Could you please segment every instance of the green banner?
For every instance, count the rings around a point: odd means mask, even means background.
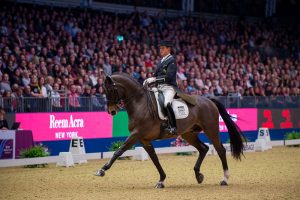
[[[128,123],[128,117],[127,112],[123,111],[119,112],[118,113],[118,114],[113,117],[113,137],[125,137],[129,136]]]

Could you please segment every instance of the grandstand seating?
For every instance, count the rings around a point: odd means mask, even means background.
[[[76,9],[58,8],[19,4],[2,3],[0,7],[0,104],[8,112],[51,111],[66,111],[73,110],[80,111],[105,110],[106,97],[103,91],[103,82],[105,75],[120,71],[128,73],[142,83],[145,78],[152,76],[156,65],[160,59],[157,48],[157,43],[162,39],[171,39],[174,44],[173,52],[176,57],[178,68],[178,84],[180,89],[188,93],[220,98],[229,107],[258,107],[262,106],[285,107],[299,107],[300,81],[300,53],[299,38],[296,25],[265,20],[256,21],[220,19],[213,20],[193,17],[185,17],[169,18],[162,15],[151,16],[145,13],[118,14]],[[71,87],[75,88],[79,101],[80,107],[72,108],[69,99]],[[54,105],[55,100],[59,100],[60,104]],[[54,89],[55,83],[59,87]]]

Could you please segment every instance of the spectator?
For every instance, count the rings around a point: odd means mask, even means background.
[[[59,89],[59,84],[55,83],[53,86],[53,90],[50,93],[50,98],[53,110],[54,111],[60,111],[62,110],[61,101],[60,95],[58,91]]]
[[[84,109],[89,110],[91,110],[91,87],[89,85],[85,85],[87,86],[84,86],[84,91],[82,95],[81,105]]]
[[[79,100],[79,96],[77,92],[78,87],[77,89],[76,85],[71,85],[70,92],[70,94],[68,96],[69,106],[71,111],[75,111],[80,109],[79,108],[81,107]]]
[[[202,96],[209,98],[210,96],[209,91],[207,87],[203,87],[202,92]]]
[[[45,87],[47,92],[47,94],[51,94],[52,90],[53,92],[54,80],[52,76],[47,76],[46,81]]]
[[[198,89],[202,89],[204,87],[204,83],[202,79],[201,78],[200,74],[198,74],[195,79],[195,84]]]
[[[22,83],[23,86],[27,86],[30,85],[31,80],[29,74],[30,73],[26,70],[25,69],[22,73],[21,79]]]
[[[41,89],[38,83],[38,79],[36,75],[32,75],[30,81],[31,79],[30,83],[31,93],[32,97],[42,98],[43,96]]]
[[[112,68],[110,58],[108,56],[105,58],[105,62],[103,64],[103,69],[105,74],[108,75],[112,75]]]
[[[8,127],[8,123],[5,117],[5,113],[6,114],[4,110],[4,109],[1,108],[0,111],[0,129],[3,130],[8,130],[9,128]]]
[[[15,84],[22,85],[21,75],[21,71],[20,68],[16,68],[14,71],[14,72],[10,80],[11,80],[10,83],[11,85]]]
[[[94,87],[92,88],[91,89],[91,102],[92,110],[102,111],[100,110],[104,111],[104,109],[102,109],[102,105],[100,104],[99,100],[96,95],[96,91],[97,92],[95,87]]]
[[[23,98],[24,102],[24,111],[26,112],[30,112],[34,111],[31,109],[34,108],[36,105],[36,103],[33,98],[31,90],[31,88],[29,85],[24,87],[23,97],[24,99]]]
[[[189,81],[189,85],[187,86],[187,90],[189,94],[190,94],[196,91],[195,82],[196,81],[192,79]]]
[[[4,70],[4,72],[8,75],[10,79],[12,79],[14,72],[17,66],[15,64],[13,60],[9,60],[8,65]]]
[[[9,80],[9,75],[5,73],[4,75],[3,73],[3,77],[2,80],[0,84],[0,93],[3,94],[5,92],[10,92],[12,91],[11,88]]]
[[[18,112],[21,111],[23,104],[23,100],[22,102],[23,96],[23,89],[16,84],[14,84],[13,87],[13,91],[11,95],[12,97],[12,106],[14,110],[14,111]]]
[[[101,106],[101,110],[104,110],[102,111],[106,110],[107,106],[106,103],[107,105],[107,98],[105,94],[104,93],[103,87],[99,87],[96,93],[96,96],[99,101],[99,102]]]
[[[3,63],[2,58],[1,56],[0,58],[0,76],[2,77],[5,72],[5,63]]]
[[[140,73],[140,77],[138,78],[138,82],[142,85],[144,81],[145,81],[147,77],[145,76],[147,76],[146,72],[142,71]]]
[[[47,98],[48,96],[47,90],[45,84],[45,78],[44,77],[40,77],[39,80],[39,85],[42,96],[42,97]]]
[[[13,93],[10,91],[5,91],[3,94],[3,109],[7,112],[13,112],[14,110],[14,108],[12,103],[12,99],[13,99],[11,94]]]

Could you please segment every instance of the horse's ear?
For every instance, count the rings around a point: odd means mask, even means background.
[[[109,84],[113,84],[113,80],[112,80],[111,76],[107,75],[105,79],[105,81],[109,83]]]

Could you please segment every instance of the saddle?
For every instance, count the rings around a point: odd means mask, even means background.
[[[177,92],[171,104],[172,104],[172,106],[175,116],[176,119],[182,119],[187,118],[189,114],[189,110],[187,104],[188,103],[192,105],[196,105],[196,100],[195,96],[185,94],[177,91]],[[151,90],[154,94],[157,104],[158,111],[158,115],[161,120],[165,120],[169,119],[167,117],[166,111],[164,107],[164,96],[162,91],[158,90],[158,88],[154,87],[152,87]]]

